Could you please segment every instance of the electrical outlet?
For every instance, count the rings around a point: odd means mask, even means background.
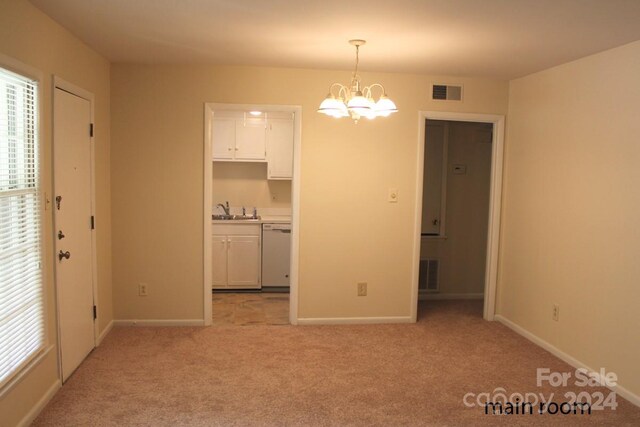
[[[554,321],[558,321],[559,319],[559,305],[555,304],[554,303],[553,308],[552,317]]]
[[[367,296],[367,283],[365,282],[361,282],[357,284],[357,295],[360,296]]]
[[[146,283],[139,283],[138,289],[139,293],[139,296],[147,296],[148,294],[148,287]]]

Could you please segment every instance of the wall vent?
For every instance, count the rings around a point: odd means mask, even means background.
[[[419,281],[419,291],[439,291],[439,259],[424,259],[420,260]]]
[[[434,84],[432,87],[432,100],[451,100],[462,101],[462,86],[440,85]]]

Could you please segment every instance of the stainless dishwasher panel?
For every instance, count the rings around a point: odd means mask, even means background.
[[[290,261],[291,224],[276,224],[266,223],[262,225],[262,287],[289,287]]]

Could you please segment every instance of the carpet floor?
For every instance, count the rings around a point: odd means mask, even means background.
[[[565,401],[564,392],[609,393],[605,388],[591,388],[536,386],[536,368],[548,368],[552,371],[574,372],[570,366],[496,322],[486,322],[481,319],[482,305],[476,301],[437,301],[421,306],[418,324],[338,326],[224,326],[212,328],[116,327],[78,369],[33,423],[37,426],[244,426],[258,425],[273,426],[526,425],[640,425],[640,409],[619,397],[617,410],[595,410],[589,415],[534,414],[530,415],[485,415],[485,406],[466,407],[464,400],[466,393],[498,393],[501,387],[507,393],[542,393],[546,399],[559,403]],[[467,403],[476,402],[475,396],[467,397]]]

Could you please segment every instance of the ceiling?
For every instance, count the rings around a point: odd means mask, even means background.
[[[354,38],[366,39],[369,43],[360,50],[360,69],[371,71],[402,72],[511,79],[640,39],[640,0],[348,0],[77,0],[30,0],[35,5],[113,62],[140,63],[195,63],[335,69],[352,69],[355,49],[346,42]]]

